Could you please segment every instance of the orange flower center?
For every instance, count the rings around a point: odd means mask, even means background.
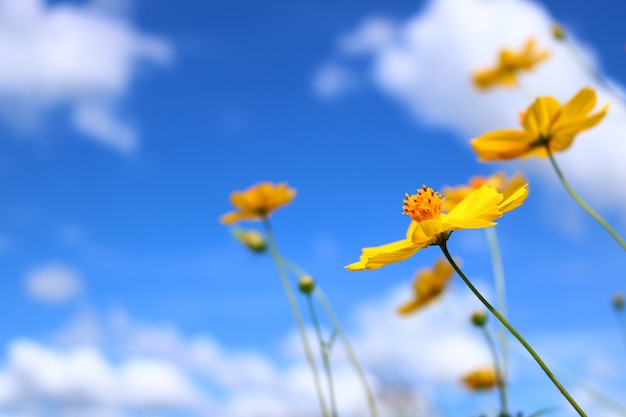
[[[443,199],[441,194],[423,185],[423,188],[418,190],[417,193],[413,195],[405,194],[406,198],[404,201],[403,212],[408,215],[414,220],[418,222],[433,219],[439,219],[441,211]]]

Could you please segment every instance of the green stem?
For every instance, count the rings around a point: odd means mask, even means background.
[[[574,200],[591,216],[607,230],[611,235],[620,245],[626,251],[626,243],[616,231],[597,213],[583,200],[576,194],[567,181],[556,162],[556,161],[548,145],[546,143],[545,147],[550,160],[560,180],[567,191]]]
[[[497,350],[495,343],[488,329],[484,326],[480,328],[482,330],[491,353],[494,363],[495,368],[496,366],[497,383],[501,407],[500,412],[500,416],[508,416],[508,411],[506,391],[506,381],[504,375],[502,371],[500,359]]]
[[[496,293],[497,305],[499,310],[504,317],[507,317],[506,298],[506,292],[504,271],[500,248],[495,227],[485,228],[485,232],[491,254],[492,264]],[[508,372],[508,348],[507,331],[505,327],[500,324],[498,335],[500,346],[501,370],[503,379],[506,381]]]
[[[445,240],[439,244],[439,245],[448,261],[468,287],[483,304],[515,337],[525,348],[561,393],[578,413],[582,417],[588,417],[550,370],[540,357],[530,345],[504,317],[491,305],[473,285],[454,261],[447,248]]]
[[[284,262],[277,248],[269,220],[265,219],[263,223],[270,254],[276,264],[282,284],[284,288],[298,328],[299,333],[312,374],[313,374],[314,382],[323,416],[329,417],[328,410],[321,386],[315,361],[306,333],[302,318],[298,306],[297,302],[286,272]]]
[[[360,365],[358,360],[344,331],[339,321],[330,304],[322,291],[316,286],[313,294],[316,298],[325,312],[332,324],[336,333],[340,338],[347,356],[357,375],[363,387],[367,399],[369,411],[372,417],[378,417],[378,412],[373,393],[368,383],[363,370]]]
[[[329,390],[331,413],[331,417],[338,417],[337,411],[332,374],[329,358],[330,350],[331,345],[326,343],[323,338],[311,296],[310,294],[306,294],[307,303],[311,317],[316,333],[321,353]]]

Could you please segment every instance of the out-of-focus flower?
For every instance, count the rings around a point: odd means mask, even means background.
[[[439,258],[433,267],[420,270],[415,277],[413,285],[414,295],[413,299],[399,306],[398,311],[399,314],[406,315],[415,312],[438,298],[443,293],[455,271],[448,261],[443,258]]]
[[[444,197],[443,208],[448,211],[469,195],[474,190],[486,185],[496,189],[498,192],[503,194],[505,200],[528,181],[521,172],[508,177],[504,172],[500,171],[488,177],[479,175],[471,178],[467,184],[460,185],[452,187],[443,187],[442,193]],[[514,209],[517,206],[509,206],[502,209],[503,213]]]
[[[494,220],[502,216],[503,210],[507,207],[521,205],[527,196],[527,183],[506,198],[495,189],[486,185],[472,192],[448,212],[442,212],[443,199],[440,193],[424,186],[413,195],[406,194],[403,210],[412,220],[407,232],[405,239],[376,247],[363,248],[359,261],[346,266],[348,270],[355,271],[367,269],[373,270],[395,262],[403,261],[416,253],[420,249],[433,245],[442,245],[449,237],[451,232],[456,230],[482,228],[494,226]]]
[[[220,222],[224,224],[232,224],[242,220],[263,220],[268,218],[273,211],[291,202],[297,192],[293,189],[288,187],[286,183],[274,184],[269,182],[265,182],[253,186],[243,191],[236,191],[231,194],[230,200],[236,210],[228,213],[220,217]]]
[[[265,239],[260,231],[253,229],[247,230],[236,228],[233,231],[235,238],[245,246],[254,252],[261,253],[266,250],[267,246]]]
[[[511,129],[491,131],[471,140],[471,145],[481,161],[498,161],[511,159],[519,157],[525,158],[535,156],[544,158],[548,156],[547,146],[551,153],[565,150],[570,147],[576,135],[581,132],[594,126],[602,120],[608,109],[608,104],[595,113],[591,113],[596,104],[596,92],[588,87],[582,89],[563,106],[555,98],[548,96],[537,98],[521,116],[522,130]]]
[[[472,391],[488,390],[496,387],[498,383],[498,378],[497,373],[494,368],[490,367],[486,367],[484,368],[480,368],[466,375],[461,379],[466,388]]]
[[[499,52],[498,60],[497,64],[493,67],[482,69],[474,72],[473,77],[474,84],[481,89],[486,89],[498,85],[503,85],[509,87],[517,86],[517,76],[519,72],[531,70],[535,65],[549,57],[549,51],[536,49],[536,41],[532,38],[527,40],[522,50],[518,52],[510,49],[504,49]]]
[[[299,290],[304,294],[310,294],[314,291],[315,287],[315,282],[312,277],[308,275],[303,275],[305,276],[300,277],[298,284]]]

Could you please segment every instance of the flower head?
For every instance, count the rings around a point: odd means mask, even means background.
[[[518,189],[526,183],[527,181],[523,174],[519,173],[513,175],[508,178],[504,172],[500,171],[488,177],[478,175],[471,178],[467,184],[460,185],[453,187],[443,187],[443,193],[444,197],[443,206],[446,210],[450,210],[467,196],[474,190],[486,185],[496,189],[498,192],[503,194],[505,200],[510,196]],[[516,208],[516,206],[509,206],[502,209],[503,213]]]
[[[495,161],[506,160],[520,157],[525,158],[533,156],[542,157],[548,157],[548,147],[551,153],[565,150],[570,147],[575,136],[579,133],[594,126],[602,120],[608,109],[608,104],[595,113],[591,113],[596,104],[596,92],[592,89],[588,87],[582,89],[571,99],[562,106],[555,98],[548,96],[537,98],[521,116],[522,130],[513,129],[492,131],[470,141],[472,147],[482,161]]]
[[[406,195],[403,208],[405,213],[412,219],[407,231],[405,239],[376,247],[363,248],[360,260],[345,267],[349,270],[354,271],[368,269],[373,270],[395,262],[403,261],[413,255],[419,250],[432,245],[441,244],[447,240],[451,232],[456,230],[491,227],[495,225],[494,220],[502,216],[504,210],[508,207],[521,205],[527,196],[527,183],[520,187],[507,198],[495,189],[486,185],[471,192],[461,201],[448,212],[442,211],[443,199],[441,194],[425,186],[413,195]]]
[[[440,296],[443,292],[454,273],[454,269],[446,259],[440,258],[436,262],[434,267],[420,270],[415,277],[413,285],[414,295],[413,299],[401,305],[398,309],[398,314],[406,315],[414,312],[429,304]]]
[[[508,49],[504,49],[500,51],[497,64],[493,67],[479,70],[473,73],[473,78],[474,84],[481,89],[486,89],[494,86],[500,84],[510,87],[517,85],[517,73],[524,70],[529,71],[538,63],[548,58],[550,54],[547,50],[537,50],[535,47],[535,40],[531,38],[527,40],[522,50],[518,52]]]
[[[480,368],[464,376],[462,379],[463,384],[471,391],[488,390],[493,388],[497,386],[498,382],[498,378],[497,373],[494,368],[490,367],[486,367],[484,368]]]
[[[236,210],[228,213],[220,217],[220,222],[224,224],[231,224],[243,220],[262,220],[267,219],[274,210],[289,203],[295,197],[296,191],[288,187],[286,183],[276,184],[265,182],[253,186],[243,191],[236,191],[231,194],[230,200]]]

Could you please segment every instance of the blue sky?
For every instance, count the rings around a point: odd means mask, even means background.
[[[0,411],[2,416],[314,416],[315,402],[288,306],[271,260],[247,253],[216,220],[230,209],[228,195],[261,181],[287,182],[299,192],[295,200],[271,219],[283,254],[311,272],[341,317],[376,387],[403,380],[433,415],[477,415],[498,406],[495,394],[469,395],[457,382],[460,373],[490,360],[479,336],[459,320],[479,305],[458,279],[440,304],[408,319],[395,316],[394,307],[409,296],[412,275],[440,255],[434,247],[404,262],[371,272],[350,273],[342,268],[358,258],[361,248],[401,239],[408,222],[401,214],[402,198],[424,184],[435,188],[464,183],[472,175],[521,171],[529,177],[531,193],[525,206],[504,216],[497,228],[506,268],[510,319],[537,348],[562,366],[565,383],[593,416],[614,416],[565,373],[567,369],[618,400],[625,387],[624,347],[610,303],[613,293],[623,289],[624,253],[612,239],[568,198],[546,161],[478,164],[467,140],[490,129],[516,127],[517,113],[530,103],[534,92],[566,100],[585,84],[598,88],[599,104],[611,102],[611,112],[599,127],[583,134],[558,159],[575,188],[624,236],[626,232],[626,173],[623,166],[626,108],[617,96],[596,83],[563,46],[550,39],[549,25],[554,19],[565,25],[576,49],[619,89],[626,81],[622,2],[614,1],[592,8],[584,1],[475,0],[299,2],[280,1],[106,0],[82,1],[0,0],[0,101],[0,274],[0,339]],[[470,69],[493,62],[498,47],[519,47],[531,35],[553,52],[550,60],[522,79],[523,89],[477,93],[467,81]],[[526,413],[563,402],[537,366],[512,346],[511,405]],[[453,235],[448,247],[483,291],[493,298],[490,262],[483,231],[462,231]],[[363,402],[340,352],[335,355],[344,416],[363,415]],[[563,406],[554,415],[575,415]]]

